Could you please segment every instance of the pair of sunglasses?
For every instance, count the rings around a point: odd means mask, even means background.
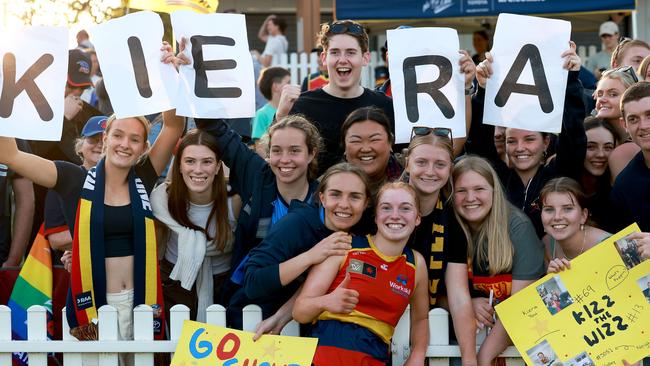
[[[334,22],[329,24],[329,33],[336,34],[349,34],[357,36],[362,36],[364,33],[364,27],[357,23],[345,22]]]
[[[619,67],[612,70],[615,72],[617,72],[616,71],[628,74],[634,81],[635,83],[640,81],[639,80],[638,77],[633,67],[631,66],[622,66],[624,67]]]
[[[449,138],[453,142],[452,131],[450,128],[440,127],[435,127],[417,126],[413,126],[411,134],[411,140],[415,136],[425,136],[430,134],[434,134],[436,136]]]

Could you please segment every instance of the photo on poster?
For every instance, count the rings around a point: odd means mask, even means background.
[[[636,281],[638,286],[641,288],[642,293],[646,299],[647,302],[650,303],[650,274],[640,278]]]
[[[567,366],[595,366],[595,363],[593,361],[586,352],[583,352],[563,363]]]
[[[550,345],[546,340],[545,340],[530,349],[526,352],[531,361],[533,366],[563,366],[563,364]]]
[[[574,302],[566,287],[559,276],[555,276],[542,284],[536,287],[537,292],[551,315],[554,315],[570,305]]]
[[[641,257],[638,252],[636,240],[632,239],[628,239],[628,237],[625,237],[615,241],[615,246],[617,250],[619,255],[623,261],[627,269],[631,269],[642,262]]]

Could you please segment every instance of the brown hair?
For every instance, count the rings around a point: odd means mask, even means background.
[[[405,168],[399,180],[406,181],[409,173],[407,171],[409,162],[409,158],[413,150],[417,147],[423,145],[430,145],[441,148],[449,154],[450,162],[451,162],[450,169],[452,169],[453,165],[454,157],[452,141],[450,138],[437,135],[434,133],[430,133],[426,135],[415,135],[411,140],[405,154]],[[448,179],[447,184],[442,189],[443,196],[451,200],[451,193],[453,189],[451,179]]]
[[[317,36],[318,44],[322,47],[324,51],[327,51],[329,47],[329,42],[331,37],[340,34],[345,34],[353,37],[357,40],[361,50],[364,53],[369,51],[369,43],[367,31],[366,32],[365,28],[358,23],[352,20],[340,20],[330,23],[325,23],[321,24],[321,29]],[[356,34],[348,31],[341,33],[334,33],[329,30],[332,25],[339,25],[359,27],[364,30],[360,34]]]
[[[281,67],[270,67],[262,70],[262,71],[258,80],[258,84],[260,91],[264,97],[268,100],[272,100],[272,90],[273,84],[280,83],[285,76],[290,76],[290,72],[286,69]]]
[[[341,126],[341,142],[343,147],[345,147],[345,139],[348,131],[351,126],[356,123],[368,121],[374,122],[382,126],[387,134],[389,144],[393,145],[394,139],[391,123],[389,119],[382,109],[374,106],[368,106],[355,109],[349,114]]]
[[[625,120],[625,112],[624,105],[629,102],[638,101],[646,97],[650,97],[650,82],[638,82],[626,90],[623,94],[620,100],[620,106],[621,114]]]
[[[582,209],[587,208],[587,199],[580,185],[573,179],[566,177],[559,177],[548,181],[540,191],[540,201],[543,205],[548,194],[553,193],[566,193],[572,196],[571,201]]]
[[[604,128],[613,135],[614,142],[615,146],[621,141],[621,137],[618,132],[611,124],[604,120],[591,116],[587,116],[584,121],[584,127],[586,132],[592,129],[599,128]]]
[[[395,181],[393,182],[388,182],[382,185],[378,191],[376,195],[376,202],[378,203],[380,200],[380,198],[385,191],[393,189],[399,189],[407,191],[414,199],[416,209],[419,214],[420,210],[420,203],[415,190],[412,186],[404,182]]]
[[[181,225],[197,231],[203,232],[208,240],[214,240],[218,249],[222,252],[227,243],[232,237],[232,229],[229,222],[226,181],[224,175],[223,168],[219,170],[213,181],[211,190],[213,205],[204,227],[198,226],[191,222],[188,216],[188,211],[190,203],[188,190],[180,171],[180,167],[184,150],[189,146],[197,145],[209,148],[215,155],[217,159],[216,164],[221,164],[216,139],[208,133],[195,129],[188,132],[181,140],[174,160],[171,169],[167,191],[169,196],[168,201],[168,207],[171,217]],[[213,220],[216,225],[216,237],[212,238],[209,232],[210,224]]]
[[[342,162],[334,165],[327,169],[320,179],[320,182],[317,188],[317,193],[324,193],[327,188],[327,184],[330,178],[335,175],[341,173],[350,173],[356,175],[363,182],[365,189],[365,193],[368,200],[368,207],[370,207],[373,200],[372,194],[370,190],[370,182],[368,177],[366,173],[360,168],[355,165],[346,162]]]
[[[469,155],[461,159],[454,167],[451,178],[455,181],[464,173],[472,171],[483,177],[493,189],[492,196],[492,207],[476,233],[472,233],[469,226],[455,209],[455,215],[466,237],[468,245],[468,257],[473,260],[476,256],[479,263],[489,263],[489,273],[492,275],[509,271],[513,264],[514,248],[509,236],[509,218],[511,207],[506,198],[505,193],[496,172],[488,161],[478,156]]]
[[[611,57],[610,64],[611,68],[622,66],[621,64],[623,59],[623,56],[627,49],[634,46],[643,47],[650,50],[650,45],[642,40],[637,39],[623,38],[618,44],[614,50]]]
[[[314,157],[309,165],[308,174],[308,179],[312,180],[317,178],[318,168],[318,154],[322,149],[322,139],[317,128],[302,115],[288,115],[273,123],[269,128],[267,133],[269,137],[268,146],[270,148],[272,141],[273,134],[280,129],[293,128],[299,130],[305,134],[305,143],[310,154],[314,153]]]

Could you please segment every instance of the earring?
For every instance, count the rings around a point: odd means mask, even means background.
[[[585,225],[583,222],[580,226],[580,230],[583,231],[585,230]]]

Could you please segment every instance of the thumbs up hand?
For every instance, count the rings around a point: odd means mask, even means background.
[[[347,288],[350,281],[350,274],[346,273],[344,280],[339,285],[336,289],[325,297],[325,303],[324,307],[326,311],[338,314],[348,314],[353,311],[359,301],[359,293],[355,290]]]

